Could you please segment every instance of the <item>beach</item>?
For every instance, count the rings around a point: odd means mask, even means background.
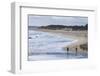
[[[87,49],[83,49],[79,47],[82,45],[83,46],[85,44],[87,44],[87,31],[73,31],[57,30],[45,29],[41,29],[37,28],[39,29],[31,29],[29,32],[29,53],[28,51],[29,59],[27,60],[45,60],[50,59],[48,60],[57,59],[66,59],[81,58],[86,58],[88,57],[88,53]],[[85,48],[87,47],[86,45]]]
[[[67,50],[67,48],[70,48],[71,51],[75,51],[76,47],[78,50],[76,51],[81,52],[87,52],[87,50],[82,50],[84,49],[80,48],[80,45],[87,44],[88,44],[88,39],[87,35],[88,35],[87,31],[72,31],[58,30],[44,29],[38,29],[35,31],[39,31],[46,32],[56,35],[54,36],[58,35],[66,38],[70,38],[74,40],[76,40],[76,42],[70,44],[65,46],[64,49]]]

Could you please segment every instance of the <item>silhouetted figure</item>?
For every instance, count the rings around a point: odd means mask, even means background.
[[[77,50],[79,49],[75,48],[76,54],[77,56]]]
[[[67,55],[69,52],[69,48],[67,46]]]

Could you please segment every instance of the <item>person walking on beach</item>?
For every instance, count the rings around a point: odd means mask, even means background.
[[[67,55],[69,52],[69,48],[67,46]]]
[[[77,47],[75,48],[76,54],[77,56],[77,49],[78,51]]]

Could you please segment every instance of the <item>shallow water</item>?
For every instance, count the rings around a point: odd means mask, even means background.
[[[45,60],[60,59],[67,59],[82,58],[87,58],[87,54],[81,53],[75,54],[75,52],[71,52],[71,50],[68,54],[67,51],[62,48],[74,42],[76,41],[74,40],[69,38],[65,38],[61,36],[56,35],[45,32],[44,32],[29,30],[29,34],[28,45],[28,60],[31,60],[29,61],[34,60]]]

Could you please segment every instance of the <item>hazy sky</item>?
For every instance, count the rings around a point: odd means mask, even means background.
[[[86,17],[81,17],[75,16],[77,17],[71,16],[65,16],[67,17],[63,16],[65,17],[61,16],[40,16],[36,15],[38,16],[34,15],[30,15],[29,18],[29,26],[44,26],[52,24],[55,25],[84,25],[88,23],[88,18]]]

